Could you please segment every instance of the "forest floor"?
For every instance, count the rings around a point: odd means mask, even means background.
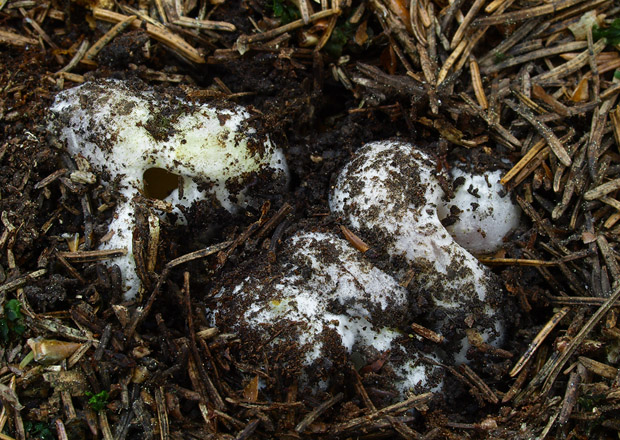
[[[620,88],[620,5],[612,0],[474,0],[331,0],[291,2],[287,0],[81,0],[0,0],[0,439],[127,438],[361,438],[452,439],[616,438],[620,429],[620,305],[620,200],[620,112],[616,103]],[[437,395],[389,401],[367,376],[380,375],[384,359],[347,375],[344,382],[315,395],[298,392],[297,384],[281,380],[279,360],[254,357],[256,364],[241,363],[238,354],[245,341],[210,326],[204,315],[218,277],[241,277],[301,227],[340,232],[339,219],[329,214],[327,198],[335,175],[363,143],[396,137],[416,144],[446,168],[460,160],[477,169],[503,169],[503,185],[523,210],[522,224],[499,253],[479,259],[498,275],[516,311],[502,350],[481,345],[470,366],[444,365],[450,385]],[[184,94],[199,102],[232,101],[261,114],[275,144],[284,149],[291,173],[290,189],[262,213],[275,229],[256,246],[257,211],[238,216],[215,212],[220,228],[199,244],[206,247],[233,240],[222,265],[217,255],[205,255],[179,267],[168,263],[200,248],[192,240],[205,226],[203,217],[189,223],[190,230],[164,225],[155,247],[159,261],[145,279],[145,290],[137,299],[125,302],[118,281],[96,248],[118,197],[99,175],[92,183],[71,179],[76,166],[48,127],[48,110],[58,92],[100,78],[138,80],[163,93]],[[258,378],[271,384],[267,391],[258,388]]]

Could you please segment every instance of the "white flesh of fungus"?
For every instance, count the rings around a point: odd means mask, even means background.
[[[114,259],[112,263],[118,264],[124,276],[126,298],[137,294],[139,283],[132,254],[132,232],[135,224],[133,198],[143,192],[145,171],[155,168],[163,169],[182,178],[183,194],[181,198],[178,189],[173,189],[163,200],[173,205],[188,206],[211,195],[225,208],[232,212],[236,207],[244,205],[244,183],[258,173],[268,173],[270,178],[287,180],[288,171],[282,151],[274,147],[268,137],[260,135],[249,121],[250,114],[241,107],[217,108],[208,104],[197,105],[178,99],[163,98],[152,91],[137,90],[118,79],[88,83],[59,93],[52,107],[52,128],[61,139],[66,141],[69,154],[85,156],[97,171],[109,176],[110,180],[119,179],[121,194],[126,199],[119,202],[109,228],[114,234],[111,239],[102,245],[102,249],[128,248],[128,257]]]
[[[221,318],[234,320],[235,330],[244,335],[258,335],[267,340],[270,334],[281,332],[279,337],[271,341],[266,348],[279,345],[286,347],[286,351],[297,350],[306,370],[310,368],[327,370],[328,378],[334,367],[326,354],[341,350],[361,360],[362,365],[388,350],[400,360],[392,363],[395,388],[403,395],[413,389],[424,391],[440,389],[442,381],[439,369],[420,362],[420,354],[404,345],[412,343],[398,328],[406,325],[408,293],[394,278],[374,266],[346,241],[330,233],[300,232],[288,239],[279,253],[278,263],[268,271],[273,275],[268,277],[250,276],[235,286],[232,291],[223,290],[218,294],[219,304],[214,311],[215,325]],[[312,386],[319,386],[328,382],[305,376],[304,380]]]
[[[456,362],[464,362],[469,345],[464,331],[473,327],[482,336],[483,340],[497,345],[501,342],[503,330],[501,287],[490,271],[454,240],[440,221],[438,210],[442,207],[444,194],[436,175],[436,167],[429,157],[408,143],[384,141],[368,144],[360,149],[355,157],[340,173],[330,198],[330,208],[336,215],[340,215],[349,226],[359,231],[363,237],[370,237],[373,244],[389,255],[393,266],[393,275],[402,280],[410,273],[414,274],[409,286],[420,294],[430,295],[436,313],[434,329],[460,343],[454,349]],[[472,214],[461,219],[463,227],[478,231],[481,219]],[[497,209],[498,219],[507,214]],[[467,196],[462,204],[470,203]]]
[[[454,180],[460,184],[455,190],[455,197],[446,203],[439,203],[438,208],[438,214],[441,219],[445,218],[449,213],[451,206],[455,206],[461,211],[458,215],[458,219],[446,228],[456,242],[469,251],[475,254],[483,254],[495,252],[502,247],[504,238],[518,227],[520,218],[520,208],[512,202],[509,196],[504,194],[503,187],[500,182],[501,171],[488,172],[480,175],[472,174],[457,168],[453,168],[450,173]]]

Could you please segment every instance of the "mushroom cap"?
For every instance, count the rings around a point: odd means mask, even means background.
[[[408,327],[410,316],[408,309],[408,292],[390,276],[373,265],[346,241],[331,233],[315,232],[299,232],[286,240],[278,254],[278,263],[264,267],[253,267],[251,275],[242,280],[234,280],[222,288],[216,297],[217,303],[211,308],[215,326],[236,332],[247,344],[249,356],[258,344],[271,356],[287,356],[291,377],[302,374],[302,381],[313,391],[338,380],[351,356],[360,368],[385,353],[389,353],[390,382],[403,396],[408,390],[427,391],[441,387],[441,375],[437,368],[420,362],[420,351],[402,330]]]
[[[397,141],[380,141],[365,145],[356,152],[355,156],[341,171],[336,180],[329,202],[331,210],[379,251],[389,255],[390,266],[387,270],[400,280],[406,279],[410,290],[421,299],[430,300],[426,320],[453,345],[450,350],[458,361],[463,361],[469,346],[464,332],[472,327],[480,333],[484,341],[499,344],[502,339],[504,320],[502,307],[505,303],[500,283],[495,276],[472,255],[455,241],[440,221],[437,210],[444,203],[444,194],[438,178],[446,180],[447,176],[441,172],[429,156],[408,143]]]
[[[93,167],[113,179],[119,177],[128,197],[143,189],[143,173],[150,168],[161,168],[183,177],[185,198],[171,195],[171,202],[188,206],[198,198],[212,192],[224,207],[230,211],[243,201],[243,189],[260,177],[266,180],[288,179],[288,170],[282,151],[274,147],[268,136],[259,130],[259,125],[244,108],[233,105],[194,104],[180,98],[161,95],[152,90],[124,81],[110,79],[90,82],[59,93],[50,109],[51,130],[66,142],[69,153],[86,157]]]
[[[448,202],[438,205],[438,215],[442,219],[448,216],[453,205],[460,210],[454,222],[446,227],[456,242],[472,253],[477,254],[491,253],[500,249],[504,243],[503,239],[519,226],[521,209],[509,198],[500,182],[502,172],[498,170],[481,174],[472,174],[457,168],[453,168],[450,173],[455,182],[459,184],[455,191],[455,197]]]

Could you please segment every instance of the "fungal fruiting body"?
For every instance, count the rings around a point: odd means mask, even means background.
[[[479,254],[495,252],[503,246],[503,238],[518,227],[520,218],[520,210],[503,191],[500,181],[501,171],[488,172],[481,174],[472,174],[455,167],[449,172],[455,184],[455,197],[448,202],[438,204],[438,214],[441,219],[447,217],[453,207],[457,208],[458,214],[453,222],[445,227],[456,242],[472,253]]]
[[[247,203],[246,190],[249,184],[265,185],[278,182],[285,186],[288,176],[288,170],[282,151],[274,147],[268,136],[262,133],[248,111],[238,106],[197,105],[180,98],[161,95],[142,86],[118,80],[102,80],[81,85],[58,94],[51,108],[51,130],[65,142],[70,155],[86,157],[94,169],[109,182],[116,180],[124,200],[118,202],[115,214],[109,228],[113,234],[111,239],[102,244],[102,248],[127,248],[129,256],[111,261],[119,265],[124,275],[126,296],[131,297],[137,292],[139,283],[131,251],[133,230],[135,222],[134,199],[142,194],[161,199],[175,206],[189,207],[198,200],[211,199],[231,212]],[[167,188],[151,191],[144,183],[149,172],[155,173],[154,181],[171,181]]]
[[[330,209],[364,237],[368,238],[375,247],[389,256],[391,272],[398,280],[406,280],[409,288],[416,296],[431,302],[424,321],[450,341],[446,347],[454,354],[454,362],[464,362],[469,345],[465,333],[470,328],[478,332],[485,342],[496,344],[501,342],[504,324],[502,306],[504,302],[501,287],[495,276],[472,255],[457,243],[442,224],[438,212],[446,201],[437,176],[437,168],[428,156],[407,143],[384,141],[368,144],[359,150],[353,160],[346,165],[337,178],[330,200]]]
[[[408,390],[426,391],[440,388],[442,379],[438,368],[421,361],[422,344],[403,333],[410,319],[407,290],[399,285],[393,277],[374,266],[346,241],[331,233],[313,232],[299,232],[287,240],[278,254],[278,261],[274,266],[254,267],[252,275],[221,289],[217,296],[217,305],[212,310],[215,325],[235,331],[250,348],[248,354],[257,346],[274,356],[287,357],[288,374],[294,377],[301,372],[301,381],[315,391],[323,384],[332,384],[347,371],[346,364],[350,356],[360,368],[386,353],[390,353],[390,385],[403,396]]]

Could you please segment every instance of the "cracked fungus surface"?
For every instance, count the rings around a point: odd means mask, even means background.
[[[363,366],[385,352],[390,352],[389,376],[391,383],[390,388],[404,395],[409,390],[428,390],[441,386],[441,374],[437,369],[421,361],[419,355],[422,343],[413,340],[399,330],[407,327],[411,317],[408,305],[408,292],[395,281],[393,277],[374,266],[345,241],[330,233],[314,232],[301,232],[288,239],[278,255],[278,263],[270,267],[256,268],[253,275],[241,280],[234,280],[222,288],[216,297],[217,304],[212,307],[214,324],[237,332],[246,346],[247,355],[255,354],[257,346],[266,351],[269,358],[276,358],[287,366],[286,375],[295,378],[299,373],[303,384],[316,392],[322,387],[336,383],[346,370],[348,355]]]
[[[449,339],[455,361],[464,362],[469,345],[464,334],[468,328],[476,329],[488,343],[499,344],[504,325],[502,306],[504,302],[500,284],[493,274],[455,241],[442,224],[438,215],[438,208],[447,202],[438,180],[436,166],[427,155],[406,143],[393,141],[368,144],[357,151],[356,157],[340,172],[330,199],[330,209],[364,237],[370,237],[371,244],[389,256],[391,273],[400,281],[407,279],[407,284],[414,298],[427,298],[430,302],[429,312],[424,318],[432,328]]]

